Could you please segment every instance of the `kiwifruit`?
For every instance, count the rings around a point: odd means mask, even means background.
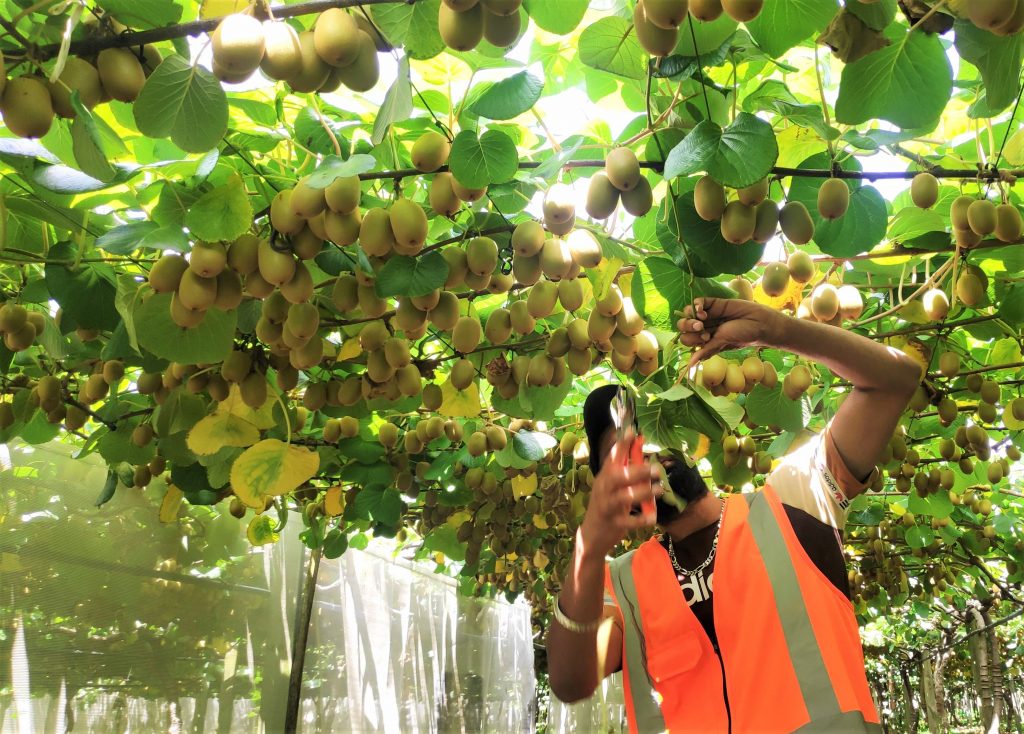
[[[289,198],[289,206],[295,215],[304,219],[311,219],[326,209],[327,205],[324,189],[311,186],[309,182],[309,177],[307,176],[299,180],[293,189]]]
[[[42,313],[38,311],[33,310],[27,312],[26,321],[32,324],[35,329],[36,334],[41,334],[46,327],[46,320]]]
[[[193,310],[206,310],[211,307],[216,299],[216,278],[204,278],[195,274],[193,270],[186,270],[182,275],[177,291],[178,296],[183,306]]]
[[[728,283],[728,287],[737,293],[737,297],[743,300],[752,301],[754,296],[753,287],[750,282],[741,276],[737,276]]]
[[[998,29],[1009,21],[1015,13],[1017,0],[973,0],[965,4],[964,10],[972,23],[985,30],[994,31]]]
[[[399,301],[394,318],[394,326],[399,329],[407,333],[416,331],[425,325],[428,315],[426,310],[417,308],[412,299],[404,298]]]
[[[367,255],[382,257],[391,253],[397,243],[388,211],[382,208],[375,208],[367,210],[362,220],[360,230],[359,244]]]
[[[641,176],[636,186],[630,190],[621,192],[620,199],[624,209],[630,214],[636,217],[644,216],[653,207],[653,191],[649,183],[645,177]]]
[[[137,56],[130,50],[123,48],[110,48],[100,51],[97,57],[97,67],[104,92],[111,98],[124,102],[133,102],[138,96],[145,84],[146,79],[145,72]]]
[[[352,16],[347,12],[339,8],[331,8],[318,15],[313,32],[314,48],[323,61],[334,67],[345,67],[354,63],[360,48],[359,28]],[[377,48],[374,44],[374,56]]]
[[[329,86],[332,81],[337,81],[343,84],[349,89],[356,92],[364,93],[373,89],[379,81],[380,75],[380,68],[376,45],[371,35],[360,28],[357,34],[357,54],[355,60],[349,65],[336,67],[331,73],[325,86]]]
[[[849,320],[854,321],[859,319],[864,309],[864,302],[859,290],[855,287],[851,285],[843,285],[837,289],[837,293],[839,301],[839,315],[845,320]]]
[[[584,291],[581,279],[577,278],[573,279],[564,279],[558,283],[558,292],[559,302],[565,311],[572,312],[577,310],[582,307],[584,298]]]
[[[832,285],[828,283],[821,283],[812,291],[810,299],[811,301],[810,307],[812,313],[817,320],[823,322],[828,322],[835,318],[839,311],[839,297],[837,289]]]
[[[726,241],[735,244],[742,244],[751,240],[756,224],[756,210],[738,201],[731,201],[726,207],[721,220],[721,234]]]
[[[617,284],[613,283],[609,287],[605,295],[597,300],[595,308],[602,316],[613,317],[617,315],[622,307],[622,294],[620,289]]]
[[[482,331],[479,319],[474,316],[462,316],[457,321],[452,331],[452,344],[456,351],[462,353],[468,353],[473,351],[479,346],[482,336]]]
[[[439,8],[438,27],[441,38],[446,46],[458,51],[471,51],[479,44],[483,37],[484,13],[483,7],[478,4],[460,12],[454,10],[443,2]]]
[[[251,372],[252,362],[251,355],[247,352],[233,350],[224,360],[221,367],[220,376],[227,381],[233,383],[239,383]]]
[[[218,242],[197,242],[193,247],[189,256],[189,268],[196,274],[205,278],[215,277],[223,271],[227,263],[227,251],[223,244]]]
[[[581,376],[589,372],[593,362],[593,356],[589,348],[578,349],[574,347],[569,350],[566,356],[567,367],[574,375]]]
[[[71,103],[71,93],[77,91],[83,106],[90,109],[100,102],[103,96],[103,91],[98,72],[93,65],[78,57],[72,56],[67,59],[64,67],[57,81],[47,83],[54,112],[64,118],[75,118],[75,111]]]
[[[641,177],[641,172],[639,162],[633,151],[626,147],[617,147],[609,151],[605,160],[605,172],[609,181],[620,191],[629,191],[635,187]]]
[[[452,217],[458,212],[463,204],[455,194],[452,188],[453,177],[447,172],[435,174],[432,179],[429,194],[429,203],[434,212],[441,216]]]
[[[959,356],[956,352],[946,351],[941,354],[939,358],[939,369],[942,374],[947,377],[954,377],[959,374],[961,361]]]
[[[765,0],[721,0],[721,4],[725,13],[729,15],[732,19],[738,22],[750,22],[760,14]]]
[[[433,289],[433,290],[422,296],[414,296],[410,299],[413,305],[418,309],[425,312],[429,311],[436,307],[440,300],[442,289]]]
[[[737,189],[737,197],[739,201],[748,206],[755,207],[762,203],[768,197],[770,179],[766,177],[744,188]]]
[[[469,271],[479,276],[490,275],[498,265],[498,247],[494,240],[488,237],[475,237],[466,244],[466,262]]]
[[[376,292],[375,287],[359,285],[357,292],[358,306],[365,316],[374,318],[382,316],[387,310],[388,306],[387,301],[379,297]]]
[[[677,29],[687,16],[688,8],[688,0],[644,0],[645,9],[648,21],[660,29]]]
[[[296,269],[296,261],[294,255],[289,252],[279,252],[266,240],[261,240],[258,247],[258,266],[261,277],[268,282],[276,286],[280,286],[292,279]]]
[[[997,238],[1003,242],[1014,243],[1019,242],[1024,232],[1024,222],[1018,209],[1013,204],[1000,204],[996,209],[996,225],[994,232]]]
[[[522,0],[479,0],[487,11],[500,16],[507,16],[515,14],[522,5]]]
[[[53,122],[54,112],[49,92],[43,82],[32,76],[21,76],[8,81],[4,87],[1,104],[4,124],[15,136],[26,138],[42,138],[49,130]]]
[[[459,318],[459,301],[456,295],[449,291],[442,291],[439,298],[438,304],[429,312],[428,316],[432,324],[437,328],[444,331],[448,331],[454,328]]]
[[[543,212],[545,220],[556,223],[561,224],[573,221],[575,216],[574,192],[571,187],[559,183],[550,187],[546,193],[543,204]]]
[[[265,47],[265,38],[262,23],[254,17],[243,13],[236,13],[224,17],[210,36],[213,60],[216,65],[230,74],[247,76],[259,67],[264,55]]]
[[[463,284],[468,271],[467,259],[465,250],[457,246],[453,246],[442,249],[441,253],[448,265],[448,275],[445,284],[445,288],[455,288]]]
[[[358,284],[354,276],[348,273],[341,273],[335,281],[332,291],[331,299],[334,306],[339,312],[344,313],[355,309],[358,303],[357,294]]]
[[[588,320],[588,335],[592,342],[598,343],[610,339],[611,335],[616,327],[616,317],[611,317],[605,316],[596,309],[590,313]]]
[[[576,318],[569,322],[567,326],[567,332],[572,348],[580,350],[584,350],[590,347],[591,341],[588,332],[588,325],[586,320],[581,318]]]
[[[591,179],[589,184],[586,205],[587,212],[590,217],[597,220],[606,219],[612,215],[619,202],[620,192],[610,181],[604,171],[599,171]]]
[[[513,275],[517,283],[528,286],[535,284],[540,278],[542,274],[539,255],[527,257],[515,254],[512,261],[513,267]]]
[[[288,80],[298,75],[302,69],[302,57],[298,34],[289,24],[283,21],[268,21],[263,22],[264,54],[260,64],[261,71],[269,78],[275,80]]]
[[[473,189],[463,186],[454,176],[451,181],[453,190],[460,200],[467,203],[473,203],[480,200],[486,194],[487,188],[477,189]]]
[[[814,275],[815,271],[814,263],[810,255],[803,251],[796,250],[790,255],[787,261],[787,267],[791,278],[801,284],[809,282]]]
[[[912,180],[910,192],[912,200],[917,207],[924,209],[929,209],[937,202],[939,194],[939,182],[935,176],[927,172],[923,172],[916,175]]]
[[[999,402],[1000,394],[1000,387],[998,382],[990,379],[984,379],[979,392],[982,401],[991,404],[995,404]]]
[[[475,367],[468,359],[460,358],[453,363],[450,371],[449,378],[452,385],[458,390],[465,390],[473,383],[477,375]]]
[[[635,353],[624,353],[614,349],[610,352],[610,360],[614,368],[620,372],[625,373],[633,372],[637,360]]]
[[[745,377],[740,365],[730,361],[727,365],[726,375],[722,385],[727,394],[737,394],[743,392],[747,385]]]
[[[411,154],[411,159],[414,167],[421,172],[430,173],[436,171],[447,162],[451,147],[447,137],[433,130],[427,130],[421,134],[412,147]]]
[[[470,435],[466,441],[466,448],[470,456],[478,457],[483,455],[487,450],[487,437],[485,433],[481,431],[476,431]]]
[[[531,288],[527,298],[527,308],[530,316],[537,320],[550,316],[557,302],[558,288],[556,283],[546,280],[542,280]]]
[[[638,0],[634,9],[633,24],[640,45],[652,56],[663,57],[672,53],[678,41],[678,32],[676,28],[661,28],[648,20],[644,0]]]
[[[267,401],[267,382],[264,374],[257,371],[253,371],[242,380],[239,387],[240,395],[244,403],[250,407],[256,409],[260,408]]]
[[[951,225],[956,230],[967,230],[971,229],[968,217],[968,211],[970,207],[977,199],[969,196],[960,196],[955,199],[951,205],[950,212]]]
[[[310,260],[314,258],[322,252],[324,244],[323,237],[316,233],[312,227],[306,226],[298,233],[291,238],[292,250],[295,255],[302,260]]]
[[[489,43],[498,48],[507,48],[512,46],[519,38],[522,27],[522,20],[519,11],[508,14],[501,14],[493,12],[485,6],[483,16],[483,37]]]
[[[721,0],[690,0],[689,5],[690,14],[697,20],[707,22],[713,21],[720,17],[723,12]]]
[[[545,348],[546,353],[552,357],[563,357],[569,350],[571,346],[566,327],[559,327],[549,333]]]
[[[634,336],[640,332],[644,326],[644,321],[635,307],[632,298],[628,297],[623,297],[622,302],[622,307],[615,317],[618,329],[627,335]]]
[[[315,38],[315,31],[306,31],[298,34],[301,65],[299,73],[291,76],[286,80],[294,92],[305,93],[315,92],[323,86],[328,79],[332,68],[317,52]],[[353,43],[352,51],[358,50]]]
[[[723,384],[726,378],[729,362],[719,355],[713,355],[701,363],[701,381],[704,386],[710,388]]]
[[[787,289],[791,275],[791,272],[787,264],[779,262],[768,263],[761,278],[761,286],[765,293],[773,298],[782,295]]]
[[[20,305],[10,301],[0,306],[0,331],[7,332],[17,331],[28,321],[28,311]]]
[[[975,247],[981,243],[983,237],[970,229],[958,229],[954,228],[953,233],[955,239],[958,246],[963,249],[969,249]]]
[[[929,318],[934,321],[940,321],[946,317],[950,308],[950,303],[949,299],[943,290],[938,288],[930,288],[922,296],[922,305]]]
[[[319,313],[316,307],[308,302],[291,304],[285,323],[286,328],[299,339],[307,340],[313,337],[319,327]]]
[[[271,202],[270,215],[271,224],[275,230],[284,235],[294,235],[301,231],[306,225],[304,218],[295,213],[291,206],[292,189],[284,189],[276,194]]]
[[[536,321],[530,314],[526,300],[514,301],[509,307],[510,320],[513,331],[521,335],[532,333],[536,325]]]
[[[227,248],[226,259],[227,266],[240,275],[247,275],[257,270],[258,266],[258,251],[260,239],[254,235],[246,233],[242,235]]]
[[[959,277],[955,286],[957,296],[961,302],[968,306],[974,306],[981,302],[985,296],[985,289],[977,276],[969,272],[963,272]]]
[[[470,9],[478,4],[478,0],[443,0],[444,5],[445,4],[454,11],[459,12],[463,12]]]
[[[613,351],[623,355],[628,355],[632,356],[636,354],[638,347],[636,336],[627,334],[617,329],[611,333],[609,340],[612,345]]]
[[[817,203],[819,213],[825,220],[834,220],[843,216],[849,208],[850,192],[849,188],[844,180],[836,178],[829,178],[823,183],[818,192]]]
[[[765,199],[756,207],[755,214],[755,225],[752,240],[760,244],[765,244],[774,236],[779,224],[779,208],[777,203],[770,199]]]
[[[361,227],[362,219],[358,210],[348,214],[339,214],[330,210],[323,212],[324,235],[326,239],[338,246],[343,247],[355,243],[358,239]]]
[[[510,314],[508,310],[504,308],[498,308],[491,312],[488,317],[484,329],[484,335],[490,343],[496,345],[505,343],[510,338],[512,331],[512,327]]]
[[[587,229],[575,229],[568,237],[565,242],[573,261],[583,268],[594,268],[600,265],[602,258],[601,246],[594,234]]]
[[[154,263],[149,272],[148,281],[153,290],[158,293],[172,292],[177,289],[183,274],[189,268],[189,264],[182,256],[175,254],[165,254]]]
[[[552,358],[542,353],[538,353],[530,358],[529,370],[527,377],[528,384],[534,387],[542,387],[550,384],[554,375],[554,367]]]
[[[392,231],[397,244],[409,250],[419,251],[423,246],[427,237],[428,223],[425,212],[419,204],[407,198],[402,198],[393,202],[388,212]]]
[[[699,216],[706,221],[717,221],[722,218],[727,204],[727,199],[724,186],[709,176],[705,175],[698,180],[694,190],[694,200],[695,208]]]
[[[532,220],[520,222],[514,229],[511,242],[514,252],[519,255],[530,257],[538,254],[543,247],[546,238],[542,225]]]
[[[549,238],[545,242],[540,254],[540,263],[542,271],[547,279],[557,281],[567,276],[573,264],[572,254],[565,241],[559,238]]]
[[[224,311],[229,311],[238,307],[242,301],[243,293],[241,277],[231,269],[225,269],[216,276],[217,286],[217,295],[212,307]]]
[[[799,245],[807,244],[814,237],[814,223],[805,205],[798,201],[789,201],[782,208],[780,212],[780,224],[783,234],[793,243]]]
[[[973,232],[983,237],[993,233],[995,231],[997,222],[996,207],[992,202],[984,199],[980,199],[972,202],[968,208],[967,213],[968,225]]]
[[[172,320],[178,326],[182,328],[192,328],[200,324],[205,319],[205,311],[189,309],[182,305],[177,292],[172,294],[169,306],[169,313]]]

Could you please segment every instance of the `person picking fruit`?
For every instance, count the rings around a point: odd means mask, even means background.
[[[595,478],[586,515],[577,532],[573,558],[557,601],[547,644],[551,690],[560,699],[569,703],[591,696],[603,677],[621,669],[630,732],[709,732],[882,731],[864,672],[863,654],[850,596],[841,539],[848,504],[872,482],[876,464],[920,380],[920,367],[904,353],[837,327],[791,318],[762,305],[738,299],[701,298],[679,320],[682,344],[696,348],[690,367],[726,349],[753,346],[783,349],[822,364],[854,387],[824,431],[779,462],[761,491],[731,494],[724,500],[711,493],[696,468],[677,458],[629,465],[624,460],[632,436],[618,437],[609,408],[618,386],[596,388],[585,401],[584,418]],[[652,526],[661,531],[637,548],[608,561],[608,557],[630,531]],[[685,507],[666,503],[664,481]],[[653,498],[656,510],[641,513],[636,509]]]

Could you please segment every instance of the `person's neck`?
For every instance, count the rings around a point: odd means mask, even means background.
[[[692,534],[710,525],[720,518],[724,501],[709,493],[700,499],[688,505],[682,514],[664,526],[664,530],[674,542],[680,541]]]

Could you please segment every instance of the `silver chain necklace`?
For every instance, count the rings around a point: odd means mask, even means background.
[[[666,533],[663,534],[668,546],[668,553],[673,567],[677,573],[686,576],[690,576],[695,575],[708,567],[715,557],[725,509],[726,502],[723,500],[719,519],[709,556],[697,567],[691,571],[684,568],[678,563],[675,552],[674,544],[670,536]]]

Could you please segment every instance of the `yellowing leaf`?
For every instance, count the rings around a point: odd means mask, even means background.
[[[533,495],[538,487],[538,476],[534,473],[524,476],[516,476],[511,479],[511,484],[515,501],[524,497]]]
[[[471,520],[473,516],[469,511],[464,510],[452,514],[446,522],[450,526],[457,529],[466,521]]]
[[[159,521],[162,523],[170,523],[176,520],[185,493],[173,484],[169,484],[166,492],[162,500],[159,512]]]
[[[698,434],[698,442],[692,453],[691,457],[694,461],[698,461],[708,455],[710,447],[710,438],[704,434]]]
[[[256,425],[232,413],[215,412],[196,423],[188,433],[187,442],[188,449],[198,456],[210,456],[227,446],[238,447],[250,446],[259,440],[260,432]]]
[[[448,380],[441,385],[442,403],[438,411],[441,415],[449,417],[476,417],[481,410],[478,385],[474,382],[466,389],[461,391],[456,389]]]
[[[336,361],[341,362],[355,358],[362,354],[362,348],[357,338],[350,338],[343,343],[338,351]]]
[[[912,323],[919,324],[929,323],[931,320],[926,313],[921,301],[915,299],[902,307],[899,311],[899,315],[902,319]]]
[[[602,260],[601,264],[597,268],[589,269],[586,273],[587,277],[592,286],[596,301],[607,295],[608,290],[613,282],[616,275],[623,264],[622,259],[613,257]]]
[[[251,544],[255,546],[274,543],[278,541],[279,537],[277,530],[277,522],[270,516],[266,514],[261,514],[254,517],[250,522],[247,528],[246,533],[248,539]]]
[[[283,495],[297,488],[313,476],[319,468],[319,454],[302,447],[289,445],[277,439],[266,439],[250,447],[237,458],[231,468],[230,479],[233,492],[247,506],[259,509],[264,508],[266,498]]]
[[[898,347],[911,358],[921,367],[921,376],[923,377],[927,370],[930,360],[930,353],[927,347],[919,340],[915,338],[911,338]]]
[[[227,399],[218,404],[215,413],[229,413],[237,416],[251,423],[260,429],[268,429],[276,426],[276,422],[273,417],[273,409],[275,401],[272,395],[268,393],[268,398],[260,408],[254,409],[245,403],[241,396],[239,385],[232,385]]]
[[[200,12],[200,19],[218,18],[227,15],[244,11],[252,4],[247,0],[203,0]]]
[[[805,285],[794,280],[790,279],[784,292],[778,296],[773,297],[765,293],[761,285],[760,280],[754,287],[754,301],[767,306],[776,310],[781,310],[785,308],[791,309],[795,312],[802,300],[802,295]]]
[[[535,514],[533,517],[533,525],[538,529],[547,529],[550,527],[546,520],[545,515],[541,514]]]
[[[345,504],[345,496],[343,488],[339,486],[328,488],[324,500],[324,509],[326,514],[331,517],[339,516],[344,512]]]

